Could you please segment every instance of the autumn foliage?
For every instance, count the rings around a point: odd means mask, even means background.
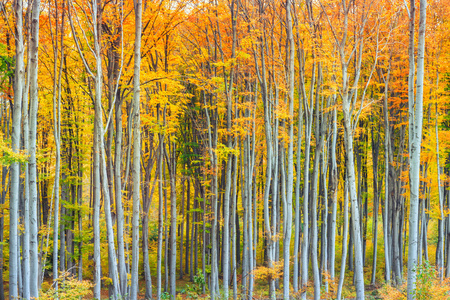
[[[102,291],[115,299],[130,297],[131,285],[137,282],[138,298],[174,298],[197,278],[195,294],[241,298],[293,296],[338,298],[342,295],[361,296],[370,284],[383,299],[406,299],[411,189],[410,110],[408,92],[411,10],[419,21],[419,5],[399,0],[300,1],[230,0],[203,1],[193,0],[66,0],[44,1],[0,0],[0,298],[10,296],[70,299],[101,296]],[[422,127],[419,184],[417,299],[448,299],[450,270],[450,1],[428,0],[426,16]],[[134,87],[136,52],[137,6],[142,5],[139,83]],[[414,25],[413,53],[417,55],[419,24]],[[37,62],[37,88],[33,89],[33,67]],[[133,265],[132,244],[140,257]],[[36,3],[40,3],[36,19],[32,17]],[[23,36],[23,51],[20,55],[19,36]],[[27,271],[38,265],[36,277]],[[23,72],[19,72],[21,56],[24,62]],[[34,29],[38,29],[38,42],[33,36]],[[19,243],[13,250],[10,241]],[[139,271],[132,275],[132,266]]]

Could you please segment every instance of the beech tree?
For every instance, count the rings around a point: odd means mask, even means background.
[[[410,185],[409,235],[408,266],[408,299],[416,299],[417,249],[418,239],[417,239],[419,216],[418,210],[419,198],[420,164],[423,114],[424,65],[425,45],[426,17],[426,12],[427,0],[420,0],[420,6],[419,29],[418,41],[417,64],[417,79],[415,80],[415,27],[415,2],[411,0],[409,10],[410,26],[409,30],[410,38],[408,51],[409,55],[408,97],[409,119],[409,145],[410,161],[409,165]],[[416,93],[413,92],[416,86]]]
[[[133,184],[133,204],[132,249],[132,259],[131,282],[130,299],[137,299],[139,277],[138,279],[139,250],[139,228],[140,188],[141,181],[140,176],[141,170],[140,166],[141,148],[140,118],[140,74],[141,52],[142,12],[142,1],[139,0],[134,1],[135,21],[135,32],[134,67],[133,101]]]
[[[0,274],[0,298],[66,298],[106,298],[176,298],[185,293],[192,297],[251,298],[267,292],[268,298],[364,298],[368,281],[381,298],[418,297],[438,298],[449,290],[450,228],[448,178],[449,123],[447,119],[450,56],[449,1],[421,3],[419,12],[412,3],[382,1],[265,1],[111,1],[89,0],[53,1],[42,5],[37,1],[4,1],[0,3]],[[431,269],[425,286],[418,274],[426,267]]]

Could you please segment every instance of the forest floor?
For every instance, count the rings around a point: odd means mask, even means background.
[[[176,300],[203,299],[210,299],[209,292],[202,293],[201,288],[190,281],[188,275],[181,279],[177,279],[177,296]],[[92,282],[87,280],[83,280],[84,285],[80,284],[67,288],[64,294],[59,294],[59,300],[70,299],[80,299],[75,295],[80,295],[81,289],[85,288],[85,293],[79,298],[84,299],[93,299],[92,286]],[[377,299],[382,299],[382,295],[385,291],[384,285],[379,282],[374,285],[365,284],[366,299],[372,300]],[[267,281],[261,280],[256,280],[253,296],[253,300],[261,300],[270,299],[268,293],[268,285]],[[356,293],[352,281],[344,282],[342,295],[344,299],[350,300],[355,298]],[[326,293],[324,289],[322,291],[322,299],[336,299],[335,293],[338,285],[329,283],[329,293]],[[145,281],[142,280],[139,285],[141,288],[137,299],[145,299]],[[312,281],[307,290],[308,299],[313,299],[314,288]],[[397,293],[391,294],[399,296],[394,298],[389,297],[384,299],[393,299],[398,300],[403,299],[403,293],[397,288]],[[109,299],[109,291],[106,287],[101,290],[102,299]],[[276,299],[283,299],[282,290],[282,284],[277,291],[277,295]],[[47,278],[44,282],[43,287],[49,287],[52,282],[52,278]],[[5,300],[8,296],[8,286],[7,281],[4,282]],[[42,293],[40,299],[54,299],[56,298]],[[170,299],[170,295],[166,292],[163,293],[161,299]],[[300,299],[300,294],[291,293],[292,299]],[[156,288],[154,285],[153,290],[153,299],[156,299]],[[243,299],[240,294],[238,290],[238,299]],[[231,287],[230,292],[231,299],[233,291]],[[224,296],[219,296],[219,299],[224,299]],[[164,291],[164,282],[163,284],[163,290]]]
[[[177,300],[200,299],[209,299],[210,297],[208,293],[204,294],[200,291],[196,292],[194,283],[190,282],[187,276],[185,278],[177,280]],[[270,299],[268,295],[268,284],[262,280],[257,280],[255,284],[255,288],[253,296],[253,300],[261,300]],[[366,291],[366,299],[382,299],[379,292],[383,285],[378,283],[374,285],[366,285],[365,289]],[[351,283],[345,283],[343,289],[343,299],[351,300],[355,299],[355,289]],[[332,294],[336,287],[330,285],[330,293],[322,293],[322,299],[335,299]],[[145,282],[143,281],[139,284],[142,287],[137,299],[145,299]],[[313,299],[313,295],[314,289],[312,283],[308,288],[308,299]],[[109,292],[107,288],[102,288],[102,299],[109,299]],[[277,295],[276,299],[283,299],[282,287],[281,285],[279,290],[277,290]],[[300,294],[292,294],[293,299],[300,299]],[[91,294],[83,299],[93,299],[93,295]],[[153,299],[156,299],[155,288],[154,286],[153,295]],[[170,299],[166,293],[166,298],[163,295],[162,299]],[[232,297],[233,290],[230,288],[230,296]],[[238,295],[239,299],[243,298]],[[219,299],[223,299],[223,297],[219,297]]]

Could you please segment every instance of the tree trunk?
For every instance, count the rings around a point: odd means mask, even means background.
[[[159,135],[159,164],[158,169],[159,185],[158,189],[159,195],[159,199],[158,222],[158,235],[157,258],[157,277],[156,281],[157,287],[157,299],[161,299],[161,288],[162,286],[161,281],[162,273],[161,262],[162,258],[163,226],[163,171],[164,149],[164,136],[161,132]],[[158,120],[159,118],[159,109],[158,111]],[[165,114],[165,108],[164,111]]]
[[[322,81],[322,72],[321,63],[318,64],[318,77],[316,89],[315,110],[315,133],[316,145],[314,155],[313,171],[311,181],[311,215],[312,213],[311,222],[312,229],[311,244],[311,255],[314,283],[314,299],[320,299],[321,289],[321,276],[319,271],[318,258],[318,226],[317,213],[318,191],[319,171],[321,151],[324,143],[324,134],[322,134],[323,128],[321,127],[326,125],[326,121],[324,119],[324,114],[320,119],[320,99],[319,92]]]
[[[310,242],[309,239],[309,191],[310,187],[309,183],[310,171],[311,134],[313,118],[313,100],[314,102],[313,92],[315,81],[316,63],[313,61],[311,84],[309,100],[304,97],[304,105],[306,114],[305,117],[306,124],[305,125],[305,150],[304,173],[304,181],[303,204],[303,238],[301,254],[301,287],[303,291],[301,296],[303,300],[306,300],[306,289],[308,281],[308,247]]]
[[[139,280],[138,274],[139,258],[139,231],[140,209],[140,176],[141,170],[140,166],[141,150],[140,117],[140,76],[141,52],[142,12],[142,0],[134,0],[135,22],[134,65],[133,90],[133,163],[132,174],[133,188],[132,225],[132,255],[131,278],[130,299],[137,299]]]
[[[418,47],[416,92],[416,97],[414,102],[414,46],[415,2],[411,0],[410,15],[410,36],[409,55],[410,65],[408,85],[409,90],[408,94],[409,102],[409,142],[410,164],[409,168],[410,178],[410,196],[409,237],[408,260],[408,282],[407,287],[408,299],[414,299],[416,294],[417,258],[417,243],[418,221],[419,217],[418,213],[419,199],[420,167],[420,160],[422,133],[423,103],[423,90],[425,43],[426,17],[426,12],[427,0],[420,0],[420,7]]]
[[[357,298],[362,300],[364,297],[364,279],[362,255],[361,234],[360,229],[359,210],[357,198],[355,176],[354,169],[353,134],[353,130],[350,121],[349,99],[345,95],[343,101],[344,123],[344,141],[346,156],[347,178],[349,182],[349,193],[351,202],[352,228],[354,235],[355,243],[354,241],[355,261],[355,283]]]
[[[436,101],[435,106],[436,117],[435,124],[436,146],[437,172],[437,177],[439,197],[440,218],[439,221],[439,234],[438,241],[436,265],[440,280],[442,281],[444,276],[444,224],[445,220],[444,215],[444,188],[445,187],[441,186],[441,181],[440,177],[441,173],[440,160],[439,144],[438,123],[438,104]]]
[[[342,295],[342,290],[344,281],[347,251],[348,227],[349,229],[348,214],[348,177],[346,173],[345,177],[344,196],[344,223],[342,247],[342,253],[341,268],[338,287],[337,296],[337,300],[340,300]]]
[[[330,230],[329,238],[330,242],[329,253],[329,258],[330,266],[329,270],[331,279],[334,280],[335,276],[335,254],[336,232],[337,207],[338,185],[338,174],[336,158],[336,151],[337,129],[337,110],[338,109],[334,108],[333,113],[333,118],[332,122],[333,126],[333,133],[331,147],[330,151],[331,157],[331,164],[329,184],[330,188],[331,198],[332,203],[331,207]]]
[[[38,220],[38,206],[37,183],[36,147],[37,133],[36,134],[37,122],[38,100],[38,58],[39,36],[39,24],[40,4],[40,0],[34,0],[32,9],[31,42],[31,62],[30,69],[31,71],[30,78],[30,144],[29,153],[30,157],[29,161],[30,215],[30,297],[39,298],[39,269],[38,246],[38,231],[39,227]]]
[[[176,299],[176,254],[177,250],[176,241],[176,222],[177,218],[176,201],[176,169],[177,171],[176,162],[176,145],[174,141],[169,149],[170,155],[169,161],[170,159],[169,172],[170,177],[171,199],[170,197],[171,205],[171,223],[170,246],[170,291],[172,299]]]
[[[383,105],[384,119],[385,135],[384,146],[385,154],[384,152],[385,164],[385,194],[383,222],[384,247],[385,261],[385,279],[388,284],[390,281],[390,275],[391,271],[389,253],[390,255],[389,240],[389,233],[388,218],[390,210],[389,205],[390,192],[389,188],[390,152],[390,142],[391,138],[390,135],[389,112],[388,101],[389,89],[389,85],[391,65],[391,56],[389,60],[389,65],[388,72],[384,81],[384,98]]]
[[[22,101],[24,85],[24,53],[23,30],[23,5],[22,0],[14,0],[15,30],[16,60],[14,80],[14,101],[12,129],[12,137],[11,141],[12,149],[15,153],[19,153],[21,137],[20,135],[21,129]],[[9,295],[10,299],[15,299],[19,297],[19,259],[20,255],[19,248],[18,231],[19,209],[20,194],[19,190],[20,178],[20,165],[19,161],[14,161],[11,166],[10,180],[11,184],[10,191],[10,227],[9,250],[9,256],[10,260],[9,267]]]
[[[378,231],[378,219],[379,203],[378,166],[378,162],[380,139],[380,134],[378,131],[376,142],[375,141],[374,130],[372,124],[372,132],[371,137],[372,141],[373,173],[373,182],[374,200],[373,198],[374,203],[373,218],[372,225],[373,223],[373,240],[372,238],[373,247],[372,274],[371,283],[373,286],[376,282],[377,255]]]
[[[286,0],[286,31],[289,48],[286,50],[288,78],[288,97],[287,97],[289,109],[288,130],[289,138],[287,164],[287,179],[286,183],[287,187],[286,201],[284,203],[284,221],[283,228],[284,232],[283,251],[284,262],[283,285],[283,291],[284,299],[288,300],[290,297],[290,245],[292,230],[292,199],[293,195],[294,173],[293,169],[294,163],[293,147],[294,139],[294,98],[295,76],[295,49],[292,26],[291,5],[290,0]]]

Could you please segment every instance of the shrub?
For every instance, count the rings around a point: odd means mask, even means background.
[[[64,274],[57,279],[58,289],[55,289],[55,285],[53,285],[45,291],[41,289],[40,299],[49,299],[72,300],[76,300],[83,299],[87,296],[92,294],[93,283],[84,280],[80,281],[73,276],[71,276],[68,274]]]

